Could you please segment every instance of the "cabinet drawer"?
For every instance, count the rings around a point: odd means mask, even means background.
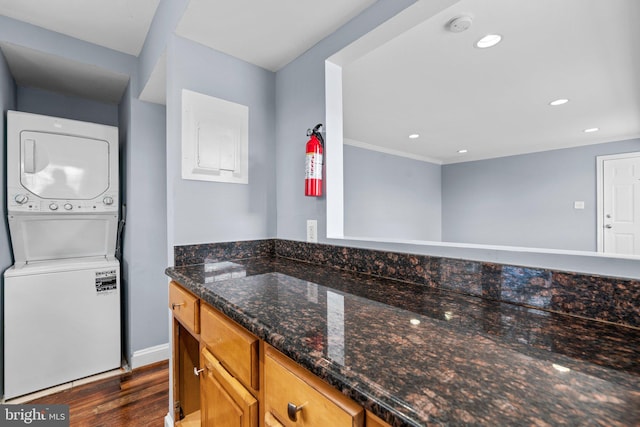
[[[265,354],[264,369],[265,420],[276,418],[279,423],[286,427],[302,426],[307,427],[362,427],[364,422],[364,411],[360,406],[271,347],[266,346]],[[271,421],[271,425],[280,425]]]
[[[184,289],[172,280],[169,286],[169,306],[172,310],[174,316],[186,327],[196,334],[200,334],[200,314],[199,299]]]
[[[216,356],[229,372],[248,388],[258,391],[259,385],[258,367],[259,363],[258,354],[259,342],[258,338],[213,308],[203,304],[201,318],[201,342]]]

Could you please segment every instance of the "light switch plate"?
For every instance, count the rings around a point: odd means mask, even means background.
[[[585,209],[585,202],[583,201],[574,201],[574,209],[580,210]]]
[[[312,243],[317,243],[318,241],[317,228],[317,220],[307,220],[307,242]]]

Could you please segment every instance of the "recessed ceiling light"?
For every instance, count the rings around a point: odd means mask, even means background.
[[[461,149],[457,151],[457,153],[462,154],[464,154],[468,152],[468,150],[466,149]]]
[[[553,106],[557,106],[565,104],[570,101],[568,100],[570,99],[557,99],[555,100],[550,102],[549,105]]]
[[[419,138],[420,135],[418,134],[410,134],[409,137],[411,139],[415,139]]]
[[[482,49],[492,47],[499,43],[501,41],[502,37],[501,35],[495,34],[488,34],[476,42],[475,46]]]
[[[593,128],[589,128],[584,130],[585,133],[590,133],[599,131],[599,128],[595,127]]]

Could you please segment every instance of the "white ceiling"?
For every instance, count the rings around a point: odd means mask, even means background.
[[[374,0],[352,0],[347,2],[340,0],[273,0],[266,2],[251,0],[191,0],[176,30],[179,35],[259,66],[275,71],[282,67],[376,1]],[[0,14],[101,46],[132,55],[139,55],[160,0],[0,0]],[[31,85],[44,89],[111,102],[119,100],[125,87],[105,98],[99,86],[121,86],[121,78],[97,67],[79,66],[75,63],[62,64],[62,59],[16,45],[8,47],[6,43],[1,46],[16,80],[21,85]],[[165,103],[165,56],[156,65],[149,82],[142,92],[141,99],[158,103]],[[67,92],[78,80],[100,82],[93,94],[89,85],[72,93]],[[36,68],[28,69],[24,64],[37,64]],[[53,74],[45,71],[51,68],[57,71]]]
[[[245,0],[191,0],[176,30],[176,34],[272,71],[276,71],[284,66],[341,26],[372,4],[376,0],[275,0],[267,1]]]
[[[0,0],[0,14],[50,30],[105,47],[135,56],[139,55],[157,7],[160,0],[4,0]]]
[[[346,138],[356,140],[355,144],[373,144],[383,151],[397,151],[443,163],[449,163],[626,139],[640,136],[640,2],[636,0],[463,0],[343,68],[344,129]],[[447,32],[446,25],[453,17],[469,14],[473,19],[472,27],[463,33]],[[492,49],[477,49],[473,44],[487,33],[500,33],[504,40]],[[552,108],[548,103],[557,98],[570,98],[569,103]],[[601,131],[585,134],[582,130],[598,126]],[[408,134],[419,133],[419,139],[409,140]],[[468,149],[468,154],[457,154],[458,149]]]
[[[94,44],[135,56],[140,53],[155,12],[160,0],[0,0],[0,14],[18,20]],[[0,42],[0,48],[18,85],[43,89],[71,96],[82,97],[109,103],[118,103],[127,87],[129,76],[113,72],[91,64],[85,64],[35,50],[19,45]]]

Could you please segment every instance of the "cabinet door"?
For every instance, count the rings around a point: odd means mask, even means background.
[[[215,357],[208,350],[203,349],[201,355],[201,364],[204,376],[201,380],[201,417],[203,427],[258,427],[258,402],[236,379],[229,374]]]

